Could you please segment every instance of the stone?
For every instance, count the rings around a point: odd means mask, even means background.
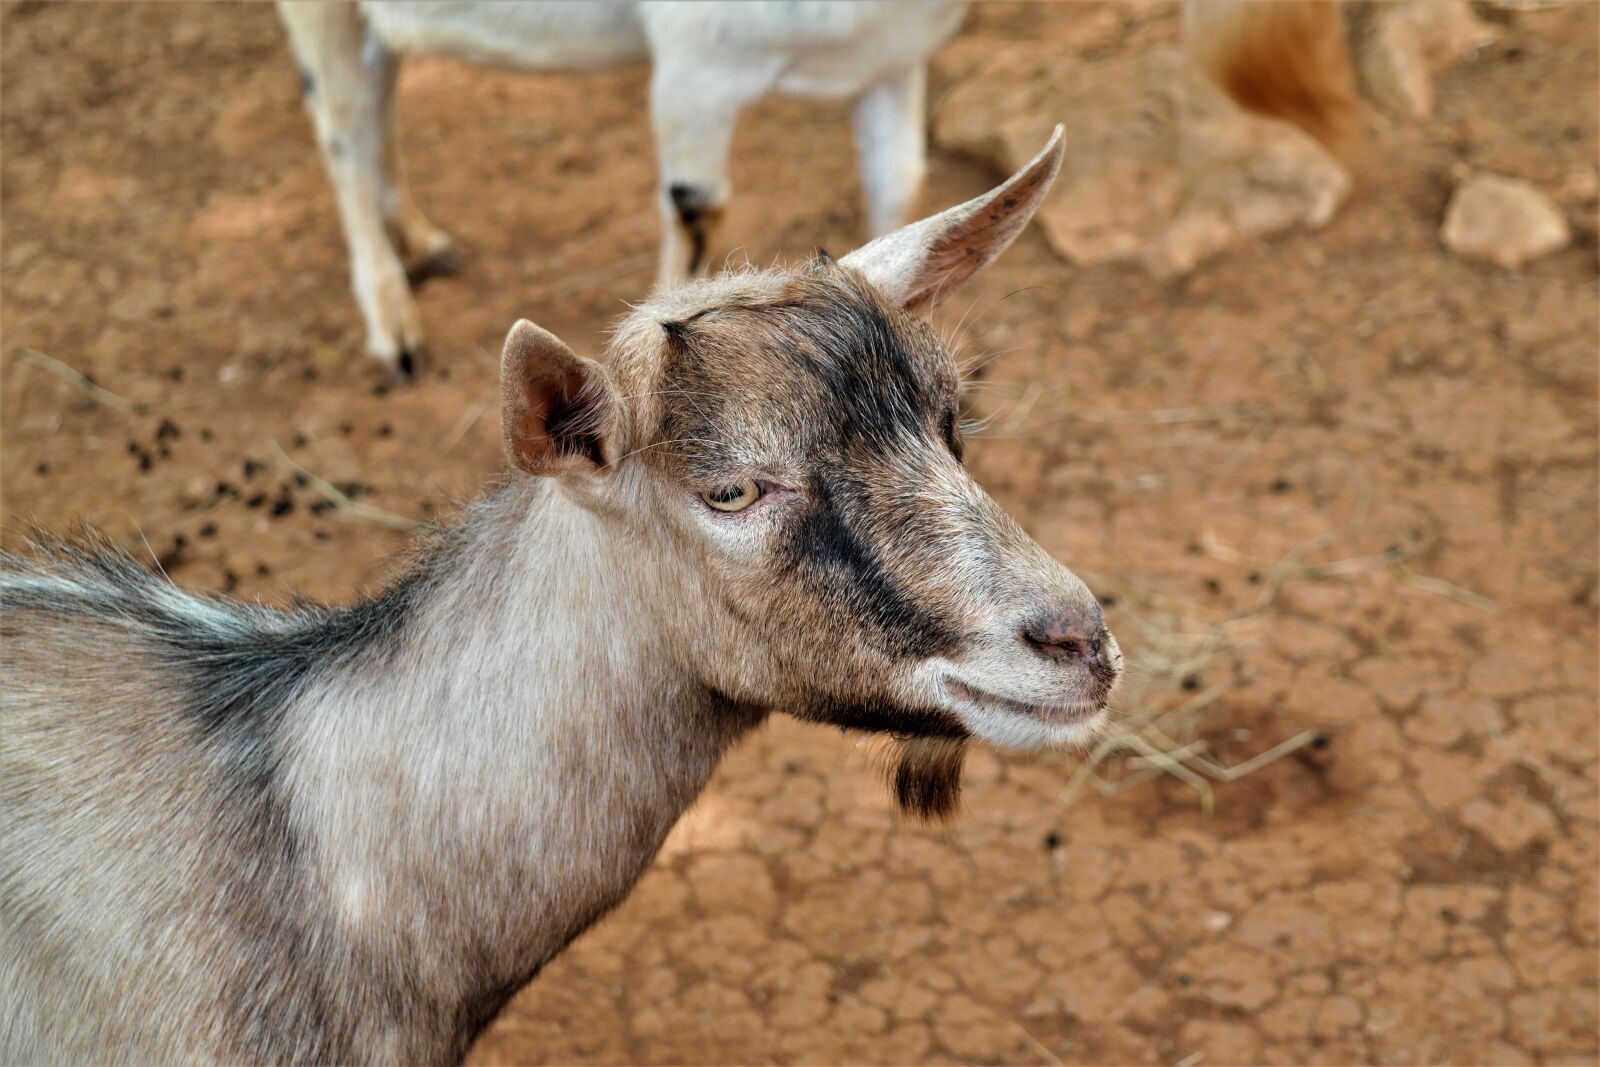
[[[1513,268],[1568,246],[1572,234],[1564,216],[1549,198],[1528,182],[1489,174],[1477,174],[1465,180],[1455,192],[1448,207],[1441,235],[1446,246],[1458,256],[1489,261],[1505,268]]]
[[[1041,52],[1034,60],[1039,77],[1019,79],[1016,64],[1028,62],[1012,54],[992,60],[1007,70],[979,70],[952,90],[939,109],[934,134],[940,146],[980,157],[1007,174],[1034,155],[1049,135],[1051,116],[1068,115],[1067,156],[1055,189],[1037,216],[1050,248],[1073,264],[1135,263],[1157,278],[1175,278],[1234,244],[1299,227],[1319,228],[1331,218],[1350,189],[1349,175],[1319,143],[1289,124],[1244,113],[1172,48],[1157,48],[1092,64],[1066,62]]]
[[[1404,0],[1375,6],[1358,36],[1354,62],[1364,91],[1386,112],[1418,120],[1430,116],[1433,108],[1433,77],[1451,64],[1493,41],[1497,35],[1493,28],[1475,17],[1467,0]]]

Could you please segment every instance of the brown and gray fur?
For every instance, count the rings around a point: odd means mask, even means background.
[[[1121,661],[1092,596],[991,501],[962,469],[954,361],[933,331],[914,315],[1001,251],[1033,212],[1060,163],[1059,133],[1039,158],[994,193],[881,239],[842,260],[718,277],[656,298],[622,321],[603,368],[526,321],[511,330],[503,359],[504,428],[512,471],[498,488],[422,546],[410,571],[382,594],[346,607],[282,612],[186,593],[95,539],[46,542],[0,569],[0,1063],[457,1061],[509,997],[576,936],[624,897],[728,747],[772,712],[901,738],[908,754],[894,778],[908,810],[942,816],[954,805],[961,745],[971,737],[1023,747],[1083,740],[1098,723]],[[762,495],[742,511],[718,511],[707,501],[751,481]]]

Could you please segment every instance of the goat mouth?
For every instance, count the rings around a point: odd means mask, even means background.
[[[978,690],[947,677],[944,681],[946,689],[956,700],[988,709],[1001,711],[1056,725],[1073,725],[1085,723],[1104,711],[1105,704],[1089,700],[1074,701],[1063,704],[1036,704],[1019,701]]]

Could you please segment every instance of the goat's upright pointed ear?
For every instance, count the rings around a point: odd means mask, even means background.
[[[857,269],[892,302],[914,312],[931,308],[1007,248],[1031,218],[1058,173],[1063,159],[1063,127],[1057,124],[1046,146],[1026,165],[1003,184],[987,194],[876,239],[840,260],[843,265]]]
[[[605,370],[595,362],[577,355],[554,335],[527,320],[518,320],[506,338],[501,363],[503,449],[511,464],[536,476],[596,472],[616,461],[620,420],[619,401]]]

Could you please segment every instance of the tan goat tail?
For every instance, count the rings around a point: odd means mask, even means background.
[[[1358,114],[1351,62],[1339,4],[1333,0],[1185,0],[1187,46],[1199,67],[1243,108],[1251,112],[1292,122],[1338,155],[1350,142]]]

